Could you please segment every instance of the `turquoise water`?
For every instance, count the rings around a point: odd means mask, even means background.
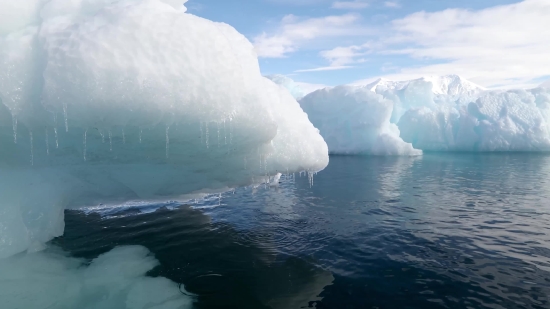
[[[550,156],[538,154],[427,154],[422,157],[408,158],[333,156],[327,169],[315,175],[313,187],[306,176],[283,176],[279,185],[239,189],[197,203],[157,205],[98,213],[66,212],[66,235],[53,241],[77,257],[93,258],[119,245],[142,244],[153,252],[161,264],[148,275],[166,276],[196,295],[196,308],[530,308],[550,308]]]

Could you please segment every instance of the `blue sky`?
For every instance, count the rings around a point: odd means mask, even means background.
[[[190,0],[186,5],[190,13],[216,21],[226,22],[245,35],[256,47],[263,74],[285,74],[298,81],[315,84],[333,85],[349,83],[363,83],[379,77],[401,80],[428,75],[458,74],[485,87],[527,87],[537,85],[550,77],[550,0],[466,0],[460,1],[438,0],[234,0]]]

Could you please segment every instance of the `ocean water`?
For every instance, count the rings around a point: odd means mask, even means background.
[[[541,154],[426,154],[421,157],[361,157],[333,156],[327,169],[315,175],[312,187],[307,176],[297,174],[282,177],[278,185],[239,189],[196,202],[130,207],[98,212],[66,211],[66,234],[52,242],[76,256],[91,259],[119,245],[143,245],[152,251],[161,264],[148,275],[166,277],[184,286],[195,298],[197,308],[523,308],[550,308],[550,156]]]

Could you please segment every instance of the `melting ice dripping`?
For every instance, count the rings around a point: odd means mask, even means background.
[[[30,147],[31,157],[30,159],[31,165],[34,165],[34,159],[33,142],[33,135],[32,131],[29,131],[30,139]]]
[[[86,155],[87,153],[87,128],[84,133],[83,140],[83,155],[84,161],[87,161]]]
[[[169,158],[169,141],[170,143],[169,136],[169,131],[170,127],[168,125],[166,128],[166,158]]]
[[[14,143],[17,143],[17,131],[18,121],[16,116],[14,115],[12,115],[12,123],[13,129]]]

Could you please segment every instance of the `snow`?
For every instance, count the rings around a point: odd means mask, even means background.
[[[539,87],[546,88],[550,88],[550,80],[547,81],[542,83]]]
[[[181,1],[163,0],[76,0],[72,1],[54,0],[48,2],[25,0],[16,3],[0,0],[0,12],[10,11],[19,17],[0,20],[0,200],[0,259],[26,250],[39,252],[45,242],[63,233],[63,209],[86,206],[118,204],[129,201],[167,201],[191,193],[219,192],[228,188],[270,181],[278,172],[319,171],[328,164],[328,147],[296,101],[288,92],[262,76],[252,44],[229,25],[209,21],[187,13]]]
[[[340,86],[316,91],[299,101],[301,105],[327,142],[331,154],[359,154],[382,155],[420,155],[421,151],[414,149],[411,144],[406,143],[399,137],[400,133],[396,125],[390,122],[393,106],[393,102],[371,91],[368,87],[348,86]]]

